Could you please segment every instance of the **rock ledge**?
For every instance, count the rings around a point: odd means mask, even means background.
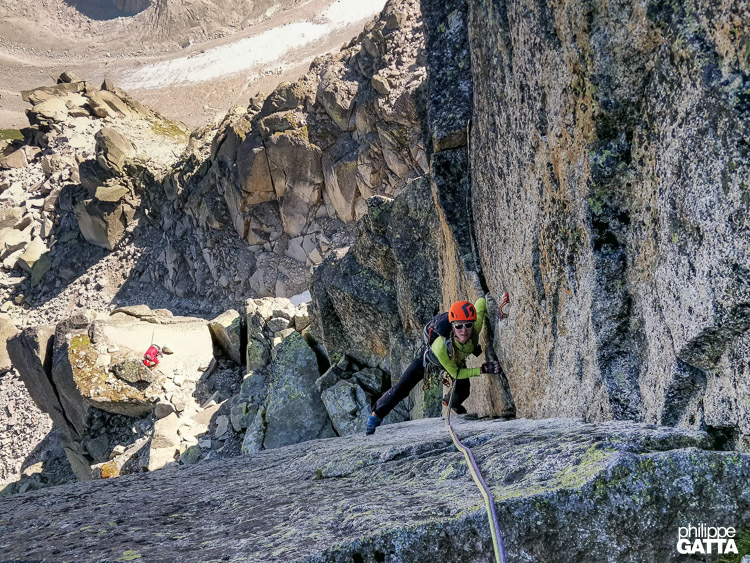
[[[144,476],[76,484],[0,499],[0,559],[72,559],[85,562],[140,556],[150,561],[172,560],[177,552],[185,562],[220,559],[230,561],[484,561],[492,558],[489,530],[482,500],[439,419],[424,419],[380,428],[375,435],[318,440],[233,459],[165,470]],[[575,561],[591,559],[614,561],[677,561],[677,526],[701,522],[744,529],[750,524],[750,455],[709,450],[712,441],[705,433],[618,422],[587,424],[574,420],[459,421],[455,429],[472,449],[495,496],[507,554],[511,561]]]

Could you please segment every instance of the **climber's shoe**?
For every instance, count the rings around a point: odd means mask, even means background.
[[[467,413],[467,412],[466,408],[461,405],[454,405],[452,408],[453,412],[457,414],[458,415],[462,415]],[[448,407],[448,402],[444,399],[442,402],[443,406]]]
[[[373,435],[377,427],[381,425],[383,419],[374,415],[370,415],[366,427],[366,435]]]

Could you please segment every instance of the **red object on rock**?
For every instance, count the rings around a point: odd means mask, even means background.
[[[157,345],[151,345],[145,353],[144,356],[143,362],[146,367],[151,368],[155,367],[159,362],[159,358],[163,356],[160,347]]]
[[[502,297],[502,299],[498,309],[498,320],[501,321],[509,316],[503,311],[503,309],[509,302],[509,293],[505,292]]]

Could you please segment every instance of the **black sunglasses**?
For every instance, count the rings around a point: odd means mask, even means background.
[[[474,325],[474,322],[467,322],[463,323],[455,323],[453,324],[454,330],[461,330],[465,328],[468,329],[472,329]]]

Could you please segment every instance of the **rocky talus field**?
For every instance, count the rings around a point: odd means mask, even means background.
[[[491,491],[508,561],[739,561],[750,552],[750,292],[747,182],[750,132],[750,6],[741,1],[625,4],[607,0],[523,3],[506,0],[388,0],[381,12],[331,49],[327,46],[291,75],[311,46],[261,93],[213,81],[204,94],[224,107],[216,120],[185,122],[172,109],[197,91],[187,87],[157,110],[117,80],[135,80],[130,66],[105,77],[75,65],[19,89],[27,124],[3,131],[0,143],[0,509],[0,560],[372,562],[494,561],[485,503],[444,426],[440,377],[426,379],[368,436],[363,432],[374,404],[421,351],[424,325],[456,300],[488,299],[481,356],[468,359],[468,368],[497,360],[503,373],[472,378],[467,414],[450,419],[473,454]],[[235,3],[193,5],[117,0],[117,19],[67,4],[56,8],[67,30],[60,43],[74,60],[85,27],[100,37],[140,37],[145,50],[164,46],[162,56],[142,61],[153,69],[191,48],[196,72],[216,46],[239,48],[241,36],[301,10],[310,26],[350,18],[348,2]],[[701,524],[733,530],[732,540],[705,554],[678,543],[682,531]],[[2,8],[0,28],[22,20],[16,8]],[[141,360],[154,344],[159,363],[148,369]],[[504,292],[511,294],[506,318],[497,312]],[[22,45],[22,37],[10,34],[0,48]],[[53,26],[47,12],[36,25]]]

